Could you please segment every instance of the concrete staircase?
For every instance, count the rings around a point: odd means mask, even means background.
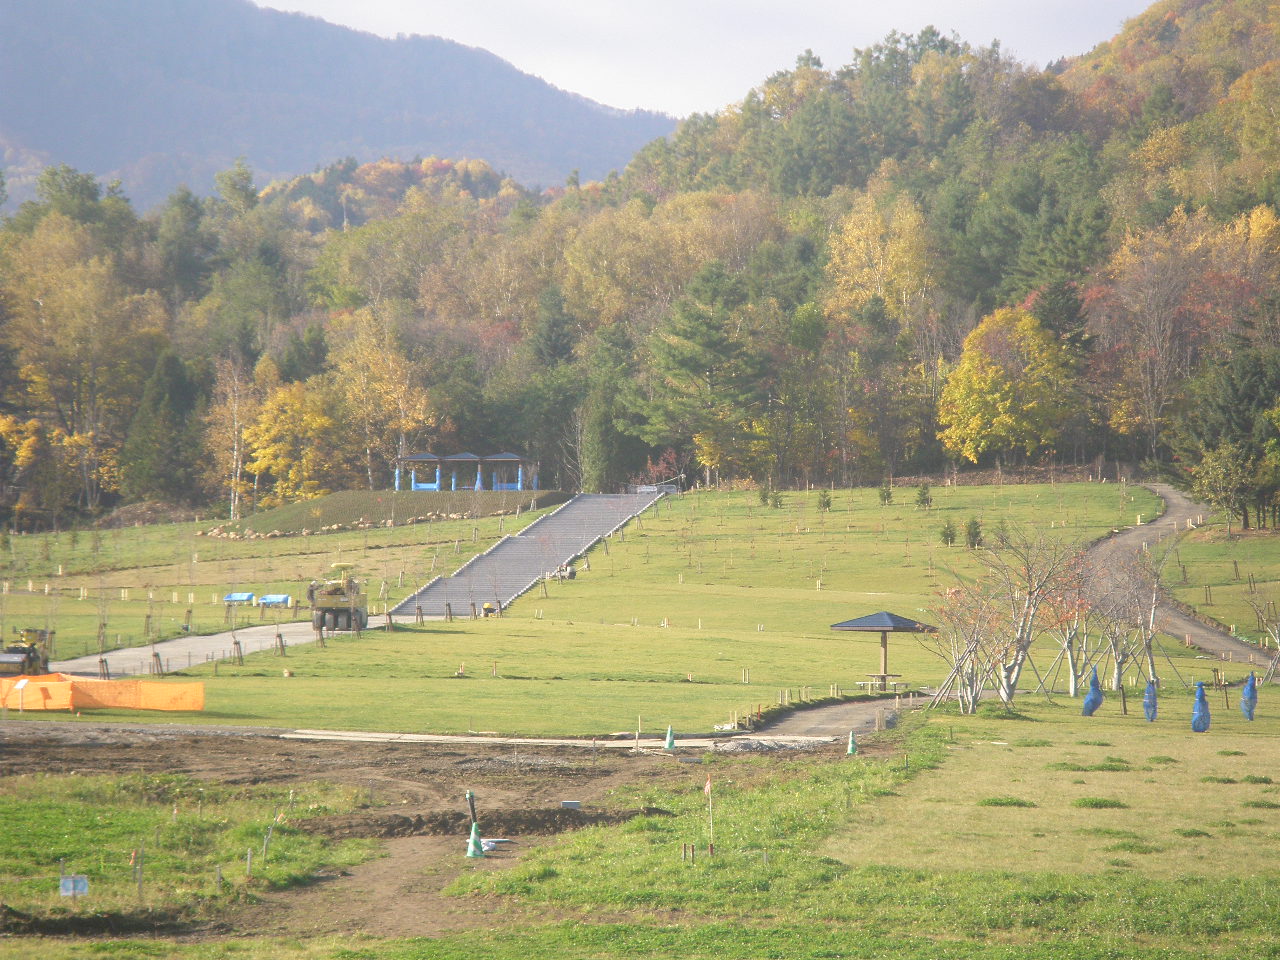
[[[437,578],[390,610],[394,617],[416,617],[419,607],[424,617],[444,617],[447,602],[454,616],[470,616],[472,603],[481,611],[485,602],[506,606],[537,583],[540,579],[585,553],[591,546],[646,509],[661,496],[660,491],[620,495],[580,494],[515,535],[505,537],[487,551],[474,557],[450,576]]]

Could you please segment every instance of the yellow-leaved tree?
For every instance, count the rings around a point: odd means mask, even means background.
[[[163,301],[155,292],[133,293],[122,279],[114,256],[88,227],[56,212],[44,217],[29,236],[19,238],[8,251],[6,275],[1,282],[11,308],[4,339],[16,355],[24,408],[35,412],[50,444],[63,447],[67,466],[79,479],[79,505],[92,509],[99,505],[102,493],[116,489],[118,454],[144,383],[152,369],[164,335],[166,320]]]
[[[850,210],[832,237],[828,273],[833,285],[827,303],[828,314],[834,317],[856,315],[874,298],[881,298],[889,315],[906,326],[927,305],[932,287],[923,215],[911,198],[903,193],[893,197],[876,196],[879,191],[870,190],[857,195]]]
[[[342,404],[335,385],[322,374],[303,382],[292,382],[279,385],[266,396],[255,419],[245,430],[244,437],[248,455],[245,470],[258,479],[261,506],[271,506],[318,497],[351,484],[355,473],[351,468],[355,446],[339,414]]]
[[[939,406],[940,440],[948,451],[976,463],[984,454],[1020,451],[1029,456],[1052,445],[1079,404],[1080,391],[1071,352],[1030,314],[1019,309],[1000,309],[988,316],[966,338],[961,358],[944,385]]]
[[[410,446],[428,441],[436,422],[427,392],[419,382],[412,365],[404,354],[390,325],[373,309],[365,308],[335,320],[332,338],[340,343],[330,354],[331,375],[342,398],[344,419],[352,428],[361,449],[363,470],[368,488],[372,491],[394,465],[397,458],[412,452]]]

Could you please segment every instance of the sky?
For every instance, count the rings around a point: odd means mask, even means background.
[[[797,56],[810,48],[829,69],[849,63],[853,49],[870,46],[892,31],[915,33],[928,24],[979,47],[999,39],[1002,50],[1038,67],[1058,58],[1083,53],[1115,35],[1125,21],[1144,10],[1153,0],[736,0],[378,0],[254,0],[261,6],[310,14],[335,23],[387,37],[412,34],[435,35],[489,51],[560,88],[617,108],[658,110],[681,118],[695,112],[713,112],[739,100],[773,73],[793,67]]]

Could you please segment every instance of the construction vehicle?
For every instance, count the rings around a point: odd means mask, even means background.
[[[35,675],[47,674],[49,658],[48,649],[54,631],[32,628],[22,629],[14,628],[14,632],[19,635],[19,641],[6,646],[0,656],[0,676]]]
[[[367,596],[351,571],[353,563],[333,563],[330,578],[313,581],[306,590],[312,612],[312,625],[317,630],[361,630],[368,626]]]

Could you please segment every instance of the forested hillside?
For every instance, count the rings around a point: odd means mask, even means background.
[[[1175,471],[1210,499],[1266,522],[1280,491],[1280,265],[1276,20],[1261,0],[1164,0],[1091,55],[1038,72],[1001,53],[934,32],[890,37],[832,69],[807,54],[720,113],[688,118],[673,136],[648,143],[620,175],[533,193],[478,160],[347,162],[260,190],[246,165],[223,170],[211,201],[180,192],[141,219],[125,198],[67,167],[43,172],[39,197],[6,222],[1,240],[5,342],[4,499],[23,524],[59,522],[123,499],[196,499],[236,511],[353,486],[385,487],[398,452],[514,449],[542,459],[544,484],[610,490],[631,477],[669,475],[773,485],[879,482],[885,476],[973,463],[1143,461]]]
[[[348,155],[367,162],[387,155],[407,159],[431,154],[484,159],[493,168],[531,184],[558,184],[575,168],[594,178],[621,168],[640,145],[671,130],[675,121],[654,113],[616,111],[555,88],[487,52],[435,37],[379,38],[301,15],[260,8],[245,0],[4,0],[0,12],[0,143],[15,194],[28,187],[43,165],[66,163],[109,180],[119,178],[137,205],[147,210],[182,183],[202,194],[209,192],[213,174],[243,156],[266,178],[296,175]]]

